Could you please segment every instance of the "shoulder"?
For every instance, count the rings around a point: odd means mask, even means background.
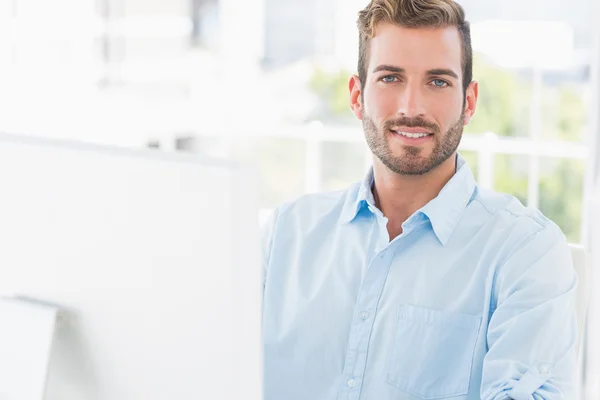
[[[288,227],[291,225],[298,227],[308,227],[324,220],[331,220],[331,222],[337,222],[346,206],[352,203],[356,197],[361,183],[356,182],[344,190],[334,191],[310,194],[306,194],[284,203],[277,207],[274,212],[279,226],[284,225]]]
[[[558,278],[570,283],[573,278],[573,271],[569,245],[565,236],[557,224],[552,221],[537,209],[525,206],[515,197],[505,194],[478,188],[470,207],[478,208],[487,215],[485,219],[492,229],[488,230],[496,242],[497,260],[497,266],[496,275],[498,287],[515,288],[511,285],[524,283],[523,279],[531,274],[536,275],[540,285],[546,278],[548,286],[555,283]]]
[[[477,209],[485,215],[485,219],[497,226],[498,230],[507,230],[511,232],[522,240],[526,240],[536,234],[542,232],[548,232],[549,235],[558,238],[564,237],[559,227],[539,210],[535,208],[525,206],[515,197],[511,195],[477,187],[471,203],[469,207]]]

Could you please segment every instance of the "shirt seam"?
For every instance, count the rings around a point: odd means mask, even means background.
[[[499,209],[495,211],[490,210],[486,204],[477,197],[472,200],[477,201],[490,215],[494,215],[501,212],[505,212],[516,218],[520,218],[523,217],[528,218],[532,220],[538,224],[540,228],[540,230],[544,228],[548,226],[548,221],[544,220],[532,215],[526,214],[517,214],[506,208]]]
[[[519,249],[525,246],[532,241],[538,234],[547,229],[548,225],[541,225],[534,231],[527,236],[521,241],[514,245],[510,250],[511,251],[506,252],[506,257],[502,259],[502,262],[497,263],[500,267],[504,265],[513,254],[515,252]]]

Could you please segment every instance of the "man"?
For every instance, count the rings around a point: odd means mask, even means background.
[[[472,80],[472,56],[469,25],[460,6],[451,0],[373,0],[359,15],[360,44],[358,74],[349,81],[351,109],[363,125],[367,142],[373,154],[373,168],[364,180],[342,192],[306,196],[277,208],[264,230],[264,307],[265,395],[266,400],[435,399],[574,399],[577,329],[574,301],[577,281],[566,240],[558,227],[539,212],[522,206],[515,198],[478,187],[467,164],[457,153],[464,125],[469,123],[476,109],[479,85]]]

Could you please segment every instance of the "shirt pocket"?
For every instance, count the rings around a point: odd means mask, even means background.
[[[399,308],[392,351],[389,358],[387,381],[402,390],[423,399],[437,399],[464,395],[468,393],[473,358],[481,321],[480,316],[450,313],[442,311],[426,309],[409,305],[405,305]]]

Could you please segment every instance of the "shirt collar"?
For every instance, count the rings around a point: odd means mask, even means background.
[[[468,165],[461,155],[457,153],[457,171],[436,197],[416,212],[405,223],[409,223],[415,215],[422,214],[427,216],[438,239],[445,246],[455,229],[465,208],[469,203],[476,187],[476,182]],[[350,193],[344,206],[342,217],[342,222],[348,223],[352,222],[363,208],[368,207],[376,208],[372,192],[372,188],[374,180],[373,170],[371,167],[357,189]]]
[[[370,167],[366,175],[358,186],[354,186],[354,190],[351,190],[349,194],[346,198],[342,213],[341,220],[344,223],[349,223],[353,221],[363,208],[368,207],[375,208],[375,203],[372,191],[374,180],[373,168]]]

